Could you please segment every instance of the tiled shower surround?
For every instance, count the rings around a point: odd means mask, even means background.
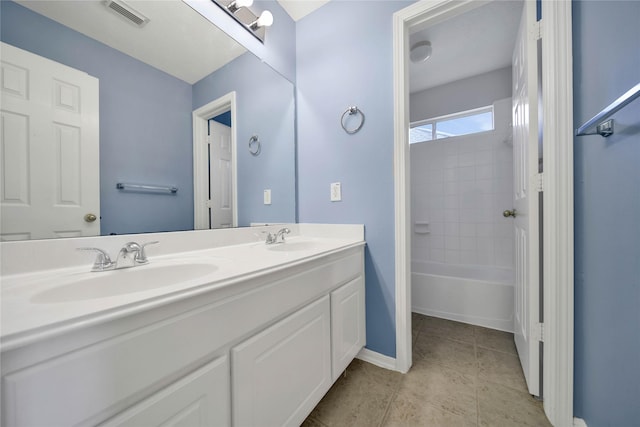
[[[513,267],[513,228],[512,219],[503,217],[502,212],[513,207],[513,147],[511,137],[511,98],[494,102],[494,130],[481,133],[414,144],[410,145],[411,174],[412,234],[412,260],[444,263],[509,268]]]

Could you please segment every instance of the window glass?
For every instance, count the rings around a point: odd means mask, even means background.
[[[433,139],[433,124],[425,124],[423,125],[417,126],[410,129],[409,139],[411,144],[420,142],[429,141]]]
[[[439,121],[436,123],[437,129],[437,139],[448,137],[457,136],[493,130],[493,114],[490,110],[482,113]]]
[[[494,130],[493,115],[493,107],[490,106],[474,110],[466,111],[438,118],[431,119],[419,122],[410,128],[409,137],[411,144],[458,136]]]

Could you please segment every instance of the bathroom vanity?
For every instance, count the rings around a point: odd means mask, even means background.
[[[45,241],[2,243],[2,426],[59,426],[82,425],[126,426],[184,425],[195,426],[275,426],[300,424],[365,344],[364,275],[364,234],[362,226],[292,224],[284,243],[265,245],[262,232],[280,228],[271,227]],[[161,244],[148,248],[149,265],[104,272],[90,272],[93,256],[75,250],[80,247],[97,246],[112,254],[129,241],[159,240]]]

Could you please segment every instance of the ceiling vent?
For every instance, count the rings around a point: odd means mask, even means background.
[[[105,5],[108,9],[125,19],[129,22],[139,27],[143,27],[150,20],[148,18],[125,3],[120,0],[106,0]]]

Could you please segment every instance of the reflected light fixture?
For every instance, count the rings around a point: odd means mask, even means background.
[[[233,0],[228,6],[227,4],[227,9],[230,13],[234,13],[239,9],[245,7],[249,7],[253,4],[253,0]]]
[[[272,26],[274,19],[273,15],[269,10],[264,10],[259,16],[250,9],[255,0],[210,0],[225,12],[262,43],[264,43],[266,31],[266,28]]]
[[[420,41],[413,44],[410,49],[410,58],[413,63],[420,63],[425,61],[431,57],[432,53],[432,46],[430,41]]]
[[[261,14],[256,20],[249,25],[250,28],[255,31],[259,28],[264,27],[270,27],[273,23],[273,16],[271,12],[267,10],[266,10],[261,13]]]

